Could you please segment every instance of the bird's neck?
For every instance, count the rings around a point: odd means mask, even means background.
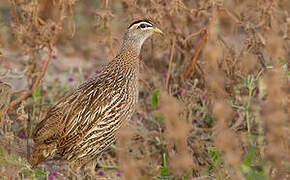
[[[143,39],[133,38],[129,38],[125,36],[123,42],[121,46],[120,53],[133,53],[131,54],[137,57],[139,57],[142,45],[143,45],[144,41]]]

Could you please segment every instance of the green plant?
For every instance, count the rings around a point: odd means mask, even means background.
[[[26,160],[20,157],[13,155],[9,154],[6,152],[5,152],[4,148],[0,146],[0,170],[2,171],[6,171],[4,170],[8,169],[16,174],[22,174],[30,178],[31,179],[38,178],[42,178],[47,176],[47,173],[42,171],[38,169],[31,169],[30,166]],[[5,179],[5,176],[4,177]],[[7,177],[8,179],[8,176]]]
[[[155,108],[158,106],[159,102],[159,98],[160,90],[158,89],[154,89],[153,93],[152,94],[151,101],[151,105]]]
[[[251,126],[250,117],[251,109],[251,105],[253,94],[254,89],[256,88],[259,81],[262,73],[264,71],[260,71],[255,75],[251,74],[247,76],[243,76],[242,74],[238,72],[237,75],[242,81],[238,86],[238,89],[247,88],[248,90],[248,94],[247,101],[245,105],[233,104],[232,103],[232,107],[245,111],[246,117],[247,129],[250,136],[251,132]]]
[[[171,179],[170,174],[170,169],[167,165],[166,155],[167,154],[163,153],[162,157],[163,163],[162,161],[162,166],[160,168],[160,176],[157,177],[161,180],[167,180]]]
[[[216,169],[222,168],[222,166],[223,166],[221,161],[220,160],[220,156],[218,152],[216,147],[211,147],[209,148],[208,149],[208,153],[211,160],[212,164],[208,165],[205,169],[202,170],[201,175],[201,176],[208,175],[213,175]],[[218,176],[219,179],[222,177]]]
[[[254,180],[252,179],[259,180],[264,180],[268,179],[265,175],[265,171],[267,171],[267,162],[266,164],[262,162],[259,163],[259,159],[257,160],[258,156],[257,158],[256,148],[252,147],[249,152],[246,156],[245,159],[241,162],[240,169],[243,174],[247,180]]]
[[[40,86],[39,86],[34,90],[33,95],[33,100],[36,101],[41,97],[40,88]]]

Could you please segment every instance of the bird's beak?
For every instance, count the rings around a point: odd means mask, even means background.
[[[163,33],[160,29],[156,27],[154,30],[154,32],[159,34],[163,34]]]

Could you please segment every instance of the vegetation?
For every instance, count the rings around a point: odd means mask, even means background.
[[[286,179],[290,178],[289,133],[289,105],[290,7],[289,0],[272,1],[256,0],[212,0],[208,1],[198,0],[134,0],[130,1],[118,0],[88,0],[84,1],[68,0],[35,0],[27,1],[5,0],[0,2],[0,177],[7,179],[27,179],[44,178],[51,179],[68,178],[141,179],[234,179],[260,180],[269,179]],[[34,127],[45,115],[49,108],[55,104],[64,94],[85,80],[94,73],[99,73],[100,66],[116,55],[122,35],[129,24],[135,19],[151,18],[164,32],[164,36],[155,37],[147,41],[141,52],[142,66],[140,77],[140,88],[138,108],[133,118],[124,126],[119,134],[118,142],[99,160],[88,165],[76,173],[64,162],[50,161],[32,170],[27,162],[27,158],[31,152],[31,134]]]

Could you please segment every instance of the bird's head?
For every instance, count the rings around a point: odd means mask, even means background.
[[[124,37],[123,48],[126,48],[126,46],[131,46],[137,50],[138,54],[139,54],[141,48],[145,40],[155,33],[162,34],[164,33],[149,19],[145,19],[143,20],[139,20],[134,22],[128,27],[127,32],[126,32]]]

